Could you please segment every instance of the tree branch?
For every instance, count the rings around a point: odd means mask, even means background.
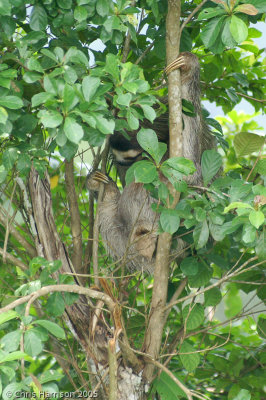
[[[165,306],[167,298],[169,267],[169,258],[172,236],[165,232],[159,235],[157,249],[154,276],[154,282],[152,298],[147,329],[145,333],[144,344],[145,351],[154,361],[158,356],[162,339],[163,330],[165,322]],[[168,93],[169,111],[169,127],[170,157],[177,156],[182,156],[182,109],[180,79],[180,72],[176,70],[169,73],[169,89]],[[179,51],[179,41],[180,37],[179,24],[181,9],[181,4],[180,0],[168,0],[168,12],[166,22],[166,43],[167,65],[176,59]],[[153,379],[154,363],[149,363],[145,366],[143,375],[149,381]],[[174,200],[170,206],[174,208],[179,199],[179,193],[173,192]]]
[[[123,63],[125,63],[127,59],[130,49],[131,34],[130,33],[128,29],[128,31],[125,40],[123,49],[122,62]],[[134,0],[132,0],[130,4],[131,7],[134,7],[136,3],[136,1]]]
[[[80,216],[78,205],[77,194],[76,194],[74,178],[74,165],[73,158],[70,162],[65,160],[65,173],[66,187],[67,197],[69,205],[69,209],[71,222],[71,228],[73,244],[73,248],[72,261],[75,271],[79,273],[86,273],[82,267],[82,236]]]
[[[152,41],[152,42],[145,50],[138,58],[135,63],[137,65],[139,64],[151,49],[153,48],[155,40]]]
[[[108,351],[109,371],[109,400],[117,400],[117,371],[118,365],[117,366],[116,346],[116,342],[115,338],[113,338],[108,341]]]
[[[30,307],[36,299],[42,296],[55,292],[61,292],[76,293],[80,295],[84,295],[94,299],[100,300],[104,302],[108,307],[111,313],[114,309],[116,303],[106,294],[89,288],[85,288],[81,286],[77,285],[69,285],[64,284],[60,285],[54,285],[46,286],[34,292],[29,295],[24,296],[18,299],[4,307],[0,309],[0,314],[10,310],[22,304],[28,303],[25,312],[26,315],[29,315],[29,311]]]
[[[183,23],[181,26],[180,30],[180,34],[181,34],[186,25],[189,23],[194,16],[203,6],[208,0],[203,0],[202,3],[201,3],[194,9]]]
[[[28,266],[18,259],[11,254],[4,252],[4,249],[0,248],[0,253],[2,257],[5,255],[5,258],[11,263],[16,266],[16,265],[18,266],[24,271],[28,270]]]
[[[166,305],[165,310],[166,310],[178,304],[188,300],[196,296],[198,296],[215,287],[219,286],[223,283],[236,276],[242,273],[243,268],[251,262],[258,259],[257,255],[256,257],[253,257],[247,261],[240,267],[235,271],[229,274],[227,274],[223,277],[213,284],[205,288],[200,290],[196,293],[191,293],[191,294],[174,301],[172,301]],[[246,269],[245,271],[254,268],[259,265],[261,265],[266,261],[263,261],[258,263],[253,265],[253,266]]]
[[[14,226],[13,224],[9,224],[9,231],[11,235],[15,238],[26,251],[29,255],[31,258],[36,257],[37,253],[35,248],[24,238]],[[7,222],[7,218],[1,210],[0,213],[0,223],[4,226],[6,226]]]

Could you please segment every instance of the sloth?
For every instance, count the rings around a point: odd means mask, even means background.
[[[189,52],[184,52],[179,55],[177,59],[166,68],[166,74],[172,70],[179,68],[181,73],[181,88],[182,98],[192,103],[194,107],[194,112],[195,116],[190,116],[183,113],[183,130],[182,134],[183,140],[183,156],[193,161],[196,167],[196,172],[187,179],[188,183],[196,185],[201,183],[202,180],[200,162],[203,151],[215,147],[215,143],[214,138],[203,118],[201,110],[200,95],[200,66],[197,56]],[[125,175],[127,170],[133,163],[142,159],[143,150],[138,143],[136,137],[136,132],[126,132],[129,139],[119,132],[115,132],[110,138],[110,145],[116,167],[123,186],[125,185]],[[169,139],[168,120],[168,112],[156,118],[152,124],[145,119],[141,124],[142,127],[151,128],[157,133],[158,140],[167,144]],[[167,103],[167,98],[162,98],[161,103]]]
[[[103,200],[99,204],[99,228],[106,250],[111,257],[125,265],[130,271],[140,270],[152,272],[154,264],[155,258],[157,239],[157,234],[158,214],[152,210],[151,206],[155,201],[148,193],[140,183],[132,183],[124,188],[122,194],[119,190],[116,184],[109,176],[105,175],[98,171],[95,171],[87,176],[87,186],[90,191],[94,192],[98,192],[100,188],[100,183],[104,184]]]
[[[99,192],[100,184],[104,184],[103,200],[99,205],[99,229],[107,252],[114,260],[123,262],[130,271],[140,270],[152,272],[154,267],[158,235],[157,231],[158,225],[158,213],[152,210],[151,205],[156,202],[140,183],[132,183],[124,188],[121,194],[115,183],[107,176],[96,170],[87,177],[87,186],[89,190]],[[213,138],[202,116],[200,101],[200,67],[197,57],[189,52],[180,54],[176,60],[166,68],[166,73],[175,68],[180,68],[181,74],[181,82],[182,98],[191,102],[194,107],[195,116],[190,116],[183,114],[183,156],[192,160],[198,170],[187,180],[191,184],[198,184],[202,181],[200,163],[202,151],[215,147]],[[142,159],[143,155],[143,150],[138,143],[136,137],[136,132],[127,132],[130,139],[126,139],[122,133],[116,132],[110,138],[110,146],[120,178],[124,187],[126,171],[133,163]],[[155,129],[159,141],[168,143],[169,134],[168,125],[168,114],[166,113],[155,119],[153,124],[143,120],[142,126]],[[175,250],[180,253],[185,246],[184,242],[179,239]]]

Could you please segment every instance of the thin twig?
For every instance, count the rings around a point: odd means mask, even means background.
[[[11,263],[16,266],[16,265],[18,266],[24,271],[28,270],[28,266],[25,264],[20,260],[13,256],[13,255],[6,252],[5,253],[5,258]],[[1,247],[0,249],[0,255],[2,256],[4,255],[4,251]]]
[[[154,46],[155,40],[152,41],[152,42],[139,57],[136,61],[135,64],[138,65],[143,59],[147,54],[153,47]]]
[[[203,0],[202,3],[201,3],[194,9],[183,23],[181,26],[180,30],[180,34],[181,34],[186,25],[187,25],[194,16],[203,6],[208,0]]]
[[[165,310],[172,307],[177,304],[182,303],[196,296],[198,296],[215,287],[219,286],[233,277],[239,275],[243,269],[247,265],[251,262],[258,259],[257,255],[253,257],[247,261],[240,267],[238,269],[231,273],[224,276],[215,283],[203,289],[198,291],[196,294],[194,293],[191,294],[172,302],[172,301],[165,306]],[[245,271],[247,271],[254,268],[259,265],[263,264],[266,261],[263,261],[258,263],[253,265],[253,266],[246,269]]]
[[[122,63],[125,63],[127,59],[130,49],[131,35],[129,30],[128,29],[124,44],[122,58]],[[135,6],[136,2],[135,0],[132,0],[130,6],[133,7]]]
[[[101,182],[98,197],[98,205],[94,222],[93,235],[93,245],[92,252],[93,266],[93,270],[95,277],[95,283],[98,287],[99,285],[99,281],[98,260],[98,249],[99,227],[99,205],[103,198],[104,194],[104,184],[102,183]],[[111,135],[107,135],[105,146],[101,156],[102,161],[101,170],[102,173],[105,174],[106,168],[107,159],[109,151],[109,136]]]
[[[259,153],[256,159],[252,168],[247,177],[245,181],[248,182],[249,179],[252,173],[253,172],[256,165],[260,158],[261,153],[264,147],[264,143],[265,144],[264,142],[260,149]]]

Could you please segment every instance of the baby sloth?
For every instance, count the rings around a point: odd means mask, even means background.
[[[87,186],[90,191],[98,192],[102,182],[104,186],[103,200],[99,205],[99,229],[106,249],[109,255],[114,259],[125,265],[130,271],[141,270],[151,272],[154,267],[157,239],[157,233],[158,215],[152,210],[151,205],[155,201],[143,187],[141,183],[132,183],[124,188],[122,194],[115,183],[107,176],[96,170],[87,176]]]

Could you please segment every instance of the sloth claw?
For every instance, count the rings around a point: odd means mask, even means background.
[[[98,171],[94,171],[88,174],[87,179],[87,186],[89,190],[96,191],[96,192],[99,191],[100,185],[101,183],[105,184],[109,184],[110,183],[110,179],[105,175],[99,171],[97,170]]]
[[[179,56],[178,58],[168,65],[165,69],[165,73],[168,75],[170,72],[182,67],[186,66],[185,59],[183,56]]]
[[[110,181],[108,177],[99,171],[95,171],[93,174],[93,179],[99,182],[105,183],[109,183]]]

